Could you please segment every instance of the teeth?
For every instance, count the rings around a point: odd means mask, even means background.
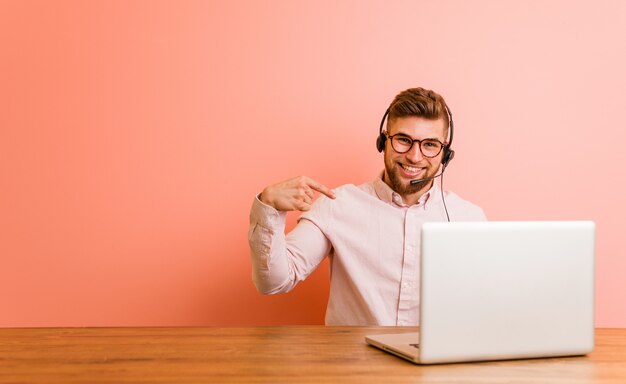
[[[417,172],[418,170],[419,169],[415,167],[405,166],[407,165],[402,165],[403,168],[410,172]]]

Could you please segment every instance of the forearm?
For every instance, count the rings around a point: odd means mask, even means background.
[[[318,227],[309,221],[303,219],[289,235],[285,235],[285,225],[286,213],[274,209],[255,199],[250,215],[250,226],[248,236],[252,266],[252,275],[253,281],[258,291],[265,294],[273,294],[291,291],[300,281],[305,279],[321,262],[330,249],[328,241]]]
[[[293,269],[289,267],[289,259],[286,254],[285,225],[285,214],[281,212],[277,212],[261,220],[256,220],[252,211],[248,238],[250,249],[250,254],[252,266],[252,279],[258,291],[265,294],[271,294],[283,292],[287,292],[295,287]]]

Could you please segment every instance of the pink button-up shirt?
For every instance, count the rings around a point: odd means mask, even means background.
[[[313,272],[327,255],[330,259],[331,274],[329,299],[326,315],[326,325],[419,325],[420,236],[422,222],[447,221],[437,182],[415,205],[407,206],[399,195],[378,177],[374,181],[357,186],[350,184],[335,188],[336,200],[322,195],[316,200],[309,211],[301,216],[296,227],[288,234],[284,234],[286,214],[266,205],[256,198],[251,209],[249,235],[254,282],[260,293],[271,294],[288,292]],[[486,217],[481,208],[450,192],[445,192],[445,200],[451,221],[485,221]]]

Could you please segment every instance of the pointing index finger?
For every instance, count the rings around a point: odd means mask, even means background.
[[[309,179],[309,187],[329,197],[330,198],[335,199],[336,197],[335,192],[323,185],[312,179]]]

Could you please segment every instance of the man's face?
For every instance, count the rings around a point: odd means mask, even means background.
[[[401,154],[392,149],[391,140],[387,139],[385,147],[384,156],[385,168],[384,181],[395,191],[402,196],[403,200],[408,204],[415,204],[419,198],[432,184],[433,180],[424,181],[413,185],[409,184],[411,180],[428,178],[436,175],[440,167],[443,151],[433,158],[426,157],[420,152],[419,145],[416,141],[409,151]],[[388,135],[404,134],[414,139],[422,140],[427,139],[437,139],[442,143],[446,143],[445,130],[445,122],[443,118],[435,120],[412,116],[393,119],[387,124]]]

